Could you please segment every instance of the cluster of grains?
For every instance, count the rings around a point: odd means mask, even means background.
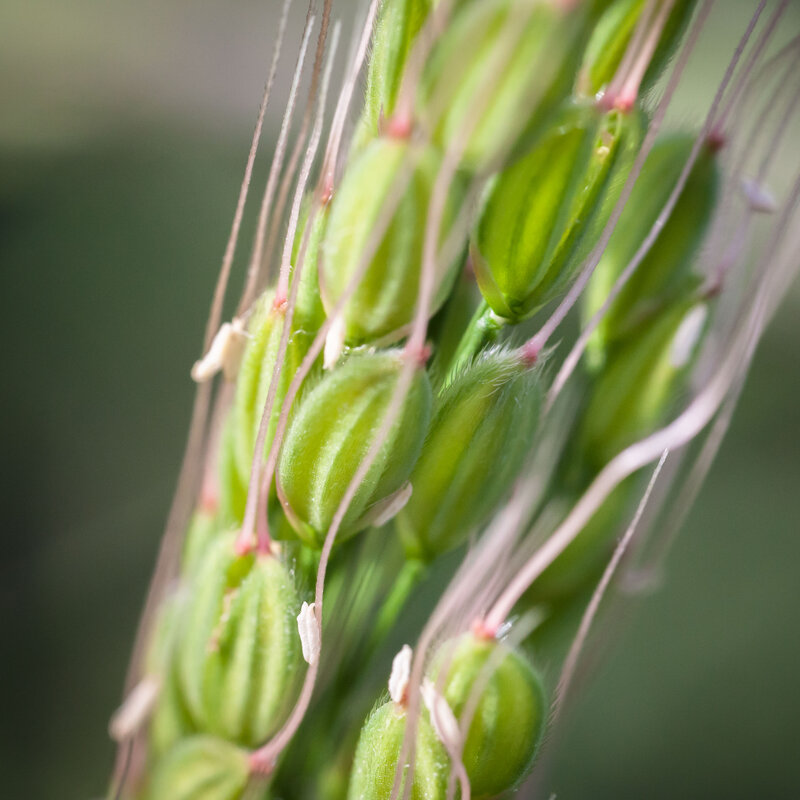
[[[116,722],[122,738],[138,742],[124,795],[147,800],[235,800],[270,796],[359,800],[492,798],[516,788],[529,774],[551,713],[552,669],[565,659],[558,643],[575,635],[574,609],[594,591],[643,487],[639,468],[629,470],[591,510],[575,533],[536,570],[516,572],[540,543],[528,532],[552,531],[624,448],[656,432],[680,405],[713,319],[721,285],[700,273],[697,258],[718,208],[721,137],[683,132],[655,136],[660,122],[646,98],[680,45],[697,9],[689,0],[383,0],[376,18],[369,53],[365,101],[351,141],[315,192],[300,186],[291,217],[280,277],[221,330],[193,375],[202,382],[223,369],[228,383],[220,392],[204,464],[203,490],[185,537],[175,587],[162,598],[137,688]],[[425,595],[452,575],[452,553],[482,542],[515,506],[507,502],[551,432],[557,433],[539,493],[517,513],[523,544],[498,535],[484,553],[483,582],[448,615],[453,623],[395,657],[388,701],[380,693],[397,630],[416,636],[432,609]],[[534,318],[583,282],[579,311],[586,335],[570,414],[554,416],[550,352]]]

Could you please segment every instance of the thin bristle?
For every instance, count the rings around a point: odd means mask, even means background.
[[[303,251],[296,267],[294,279],[283,312],[283,324],[278,353],[271,378],[267,398],[260,419],[255,448],[241,537],[242,544],[251,541],[258,512],[259,500],[263,500],[264,512],[262,527],[264,540],[260,544],[263,548],[268,546],[269,528],[266,516],[266,492],[260,493],[261,468],[267,433],[290,335],[291,328],[302,271],[305,252]],[[281,267],[281,275],[288,285],[289,261],[304,193],[316,155],[321,135],[328,84],[338,45],[339,27],[338,22],[334,29],[328,60],[323,77],[318,106],[311,138],[297,184]],[[279,302],[281,287],[276,293],[276,302]],[[306,233],[310,231],[312,225],[308,225]]]
[[[267,226],[272,210],[272,204],[288,143],[288,137],[294,112],[307,49],[316,17],[311,14],[307,18],[301,42],[289,95],[259,212],[256,230],[245,285],[239,305],[240,313],[249,308],[254,298],[264,253]]]
[[[632,519],[616,546],[612,555],[596,587],[581,619],[578,630],[572,642],[559,677],[552,708],[552,718],[553,722],[557,719],[563,708],[576,675],[578,662],[598,613],[601,604],[615,576],[623,557],[629,549],[654,488],[669,454],[665,449],[654,469]]]

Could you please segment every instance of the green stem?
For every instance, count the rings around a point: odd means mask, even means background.
[[[470,321],[462,337],[448,370],[444,385],[448,385],[459,370],[473,359],[486,345],[495,342],[507,323],[492,312],[485,300],[483,300]]]

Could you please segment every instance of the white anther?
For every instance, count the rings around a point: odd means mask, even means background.
[[[774,213],[778,207],[775,199],[771,192],[765,187],[752,178],[742,178],[742,188],[750,206],[753,211],[761,213]]]
[[[319,657],[321,646],[319,625],[316,615],[315,603],[308,604],[307,602],[303,602],[300,612],[297,617],[298,629],[301,641],[302,653],[304,660],[310,665],[315,663]]]
[[[426,678],[422,683],[421,690],[422,698],[430,714],[432,724],[437,736],[449,752],[458,752],[461,747],[461,732],[455,715],[444,697],[438,693],[433,682]]]
[[[411,670],[413,651],[409,645],[405,644],[395,656],[392,663],[392,668],[388,684],[388,689],[392,701],[398,704],[404,704],[406,699]]]
[[[121,742],[128,740],[138,731],[152,710],[160,692],[160,681],[153,677],[145,677],[131,691],[113,715],[109,723],[109,734],[114,741]]]
[[[230,323],[224,322],[215,336],[207,353],[193,365],[191,372],[192,379],[198,383],[209,382],[221,369],[227,381],[233,381],[237,376],[248,337],[244,325],[244,321],[235,317]]]
[[[377,527],[382,526],[396,516],[408,502],[413,492],[413,488],[410,482],[406,482],[398,491],[378,503],[375,508],[376,513],[371,518],[371,524]]]
[[[677,369],[684,367],[689,361],[702,333],[707,315],[707,307],[702,304],[691,309],[684,317],[673,339],[670,354],[670,364]]]
[[[342,315],[338,315],[333,321],[326,337],[324,351],[323,366],[325,370],[330,370],[335,366],[339,359],[344,348],[345,332],[345,323]]]

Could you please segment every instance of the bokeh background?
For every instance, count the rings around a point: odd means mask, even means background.
[[[2,542],[0,576],[0,795],[10,798],[75,800],[103,795],[112,756],[105,725],[119,695],[134,630],[179,466],[193,390],[187,372],[198,351],[210,295],[231,219],[279,10],[278,0],[4,0],[0,5],[0,230],[2,358]],[[670,559],[667,585],[639,603],[624,633],[587,687],[565,726],[549,784],[560,798],[726,798],[795,798],[800,796],[800,747],[798,743],[800,652],[800,290],[795,286],[764,338],[730,433],[707,484]],[[676,103],[677,120],[697,122],[752,3],[718,2],[704,42]],[[281,72],[285,80],[294,59],[303,3],[297,0]],[[800,11],[795,3],[782,23],[784,39],[800,32]],[[286,79],[267,120],[267,143],[274,140]],[[336,0],[346,28],[354,4]],[[261,160],[254,185],[262,187],[267,163]]]

